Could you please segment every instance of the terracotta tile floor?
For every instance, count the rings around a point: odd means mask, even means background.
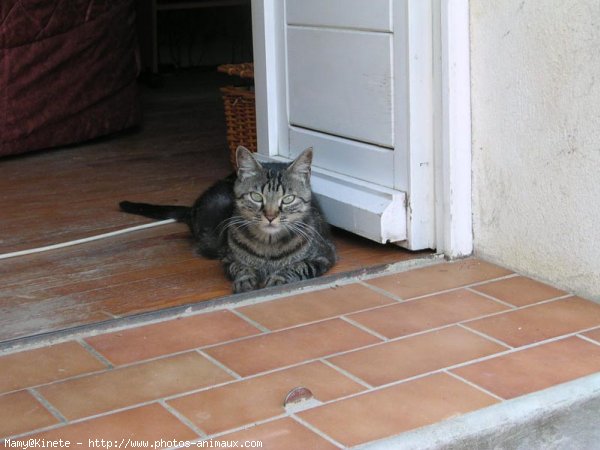
[[[269,449],[330,449],[351,447],[430,424],[600,371],[600,305],[475,259],[440,264],[400,273],[350,280],[345,284],[252,304],[230,304],[227,308],[91,336],[83,335],[66,342],[0,356],[0,436],[71,440],[77,448],[91,448],[90,440],[147,440],[158,447],[174,447],[173,441],[210,439],[246,441],[260,440]],[[287,392],[300,385],[311,389],[315,398],[287,409],[282,406]]]

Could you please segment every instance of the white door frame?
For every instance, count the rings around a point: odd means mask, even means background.
[[[435,121],[438,128],[439,143],[436,147],[436,234],[437,250],[452,258],[470,255],[473,251],[472,202],[471,186],[472,182],[471,162],[472,158],[471,131],[470,31],[469,9],[469,0],[437,0],[433,18],[439,25],[435,28],[440,35],[433,37],[436,43],[434,52],[440,54],[435,59],[440,66],[433,71],[440,78],[436,84],[440,91],[437,96],[439,112]]]
[[[473,244],[471,208],[471,138],[469,17],[468,0],[432,0],[433,44],[434,59],[432,93],[434,106],[431,121],[433,125],[434,197],[435,226],[433,238],[425,236],[415,238],[434,240],[431,244],[441,253],[453,258],[472,254]],[[284,148],[279,123],[280,113],[285,113],[285,103],[280,94],[284,81],[278,59],[281,54],[282,39],[265,39],[266,36],[280,36],[283,0],[252,0],[258,149],[262,155],[276,155],[279,148]],[[419,233],[418,223],[410,223],[419,209],[427,208],[426,199],[412,199],[409,194],[407,218],[408,235]],[[422,0],[405,0],[405,14],[422,13]],[[411,85],[408,90],[420,90],[423,86]],[[406,39],[411,40],[409,28]]]

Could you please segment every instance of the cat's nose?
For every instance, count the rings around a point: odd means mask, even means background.
[[[264,215],[266,219],[270,222],[272,222],[276,219],[278,215],[277,213],[265,212]]]

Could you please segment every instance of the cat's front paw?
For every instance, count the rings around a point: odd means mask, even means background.
[[[250,291],[254,290],[258,288],[258,283],[255,277],[245,277],[238,280],[234,280],[233,285],[233,289],[234,293],[241,293]]]
[[[287,283],[287,281],[282,275],[274,274],[269,275],[265,281],[264,287],[265,286],[266,287],[279,286]]]

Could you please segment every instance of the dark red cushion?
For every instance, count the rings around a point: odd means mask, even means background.
[[[83,141],[135,125],[139,120],[136,80],[139,68],[135,27],[134,0],[0,0],[0,156]]]

